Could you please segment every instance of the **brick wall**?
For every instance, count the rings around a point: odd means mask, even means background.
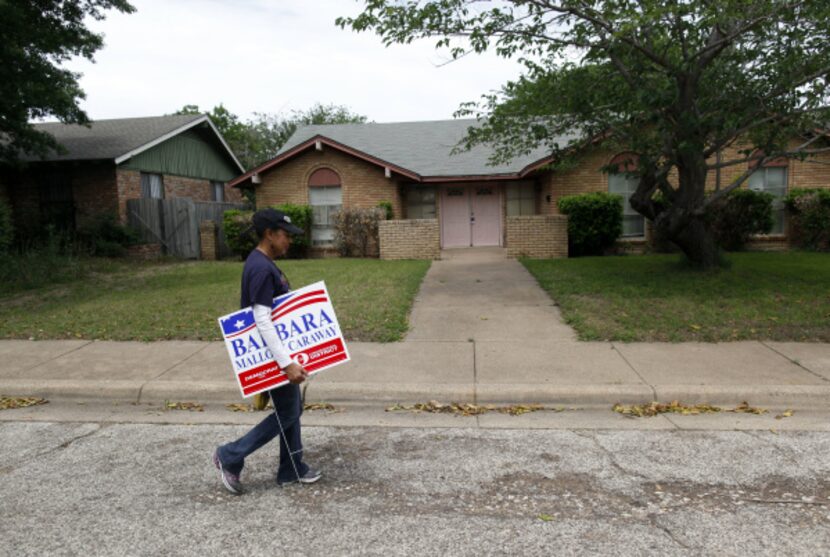
[[[103,163],[90,163],[72,167],[72,185],[76,219],[76,223],[80,225],[87,219],[101,213],[116,213],[118,209],[115,168],[114,164],[107,162]]]
[[[393,204],[394,219],[403,217],[402,203],[397,179],[386,179],[382,168],[324,146],[324,151],[310,150],[277,167],[261,174],[262,183],[256,187],[257,207],[287,203],[309,204],[308,181],[311,174],[319,168],[330,168],[340,176],[342,193],[343,206],[351,208],[373,208],[381,201],[389,201]]]
[[[210,220],[200,222],[199,226],[200,242],[200,259],[212,261],[217,259],[217,235],[218,233],[216,223]]]
[[[509,258],[525,257],[537,259],[558,258],[568,257],[567,217],[563,215],[537,215],[533,216],[515,216],[507,217],[507,250]]]
[[[146,244],[140,244],[127,247],[127,256],[134,259],[141,260],[151,260],[160,258],[162,254],[161,244],[155,243],[148,243]]]
[[[439,224],[437,219],[417,219],[415,220],[388,220],[379,222],[380,258],[385,260],[400,259],[440,259],[440,245]]]
[[[209,180],[198,179],[169,175],[163,175],[164,189],[164,198],[183,197],[191,198],[196,201],[212,201],[212,186]],[[117,204],[120,218],[126,223],[126,203],[128,199],[136,199],[142,197],[140,171],[118,168],[116,172]],[[242,192],[237,188],[233,188],[225,185],[225,202],[239,203],[243,201]]]

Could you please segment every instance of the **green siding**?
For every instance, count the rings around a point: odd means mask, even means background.
[[[148,172],[167,174],[226,182],[240,175],[239,171],[218,141],[209,141],[202,134],[195,130],[188,130],[156,146],[133,157],[120,166],[124,168]]]

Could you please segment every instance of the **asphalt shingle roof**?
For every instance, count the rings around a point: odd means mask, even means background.
[[[151,117],[99,120],[92,122],[90,127],[73,124],[53,123],[45,123],[35,124],[35,129],[52,134],[68,151],[64,154],[51,153],[44,159],[34,156],[26,157],[30,160],[60,161],[114,159],[148,143],[187,124],[198,118],[203,118],[202,114],[194,115],[172,115]]]
[[[479,145],[470,150],[451,155],[451,150],[466,134],[468,127],[476,125],[476,119],[456,119],[451,120],[387,123],[346,124],[330,125],[312,125],[299,128],[279,151],[283,153],[315,136],[320,135],[423,176],[465,176],[511,174],[517,173],[528,165],[551,155],[548,149],[539,148],[527,155],[516,158],[509,163],[495,166],[488,165],[488,160],[493,151],[489,146]],[[559,144],[564,145],[576,139],[576,135],[560,137]]]

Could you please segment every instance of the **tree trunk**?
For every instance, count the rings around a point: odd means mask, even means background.
[[[720,266],[720,252],[713,232],[700,217],[691,221],[688,225],[672,237],[672,241],[678,246],[693,265],[702,269],[711,269]]]
[[[678,188],[669,208],[654,218],[654,224],[665,238],[669,239],[679,247],[693,265],[702,269],[711,269],[720,265],[719,250],[714,233],[703,215],[697,215],[696,212],[701,208],[706,197],[705,188],[707,172],[706,163],[701,150],[691,149],[680,153],[678,165]]]

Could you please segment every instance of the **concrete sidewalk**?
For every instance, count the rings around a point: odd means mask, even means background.
[[[435,262],[424,280],[411,315],[411,330],[404,342],[388,344],[350,342],[352,362],[324,373],[310,381],[307,399],[335,403],[363,403],[422,402],[430,400],[488,403],[537,403],[576,406],[679,400],[688,403],[736,404],[746,400],[752,404],[798,408],[830,408],[830,344],[755,342],[700,344],[578,342],[572,330],[562,322],[558,309],[518,262],[506,259],[502,249],[445,251],[443,260]],[[4,340],[0,342],[0,393],[8,395],[37,395],[53,399],[66,398],[151,402],[174,401],[236,402],[242,398],[232,377],[224,344],[217,342],[172,341],[151,343],[90,341],[32,341]]]

